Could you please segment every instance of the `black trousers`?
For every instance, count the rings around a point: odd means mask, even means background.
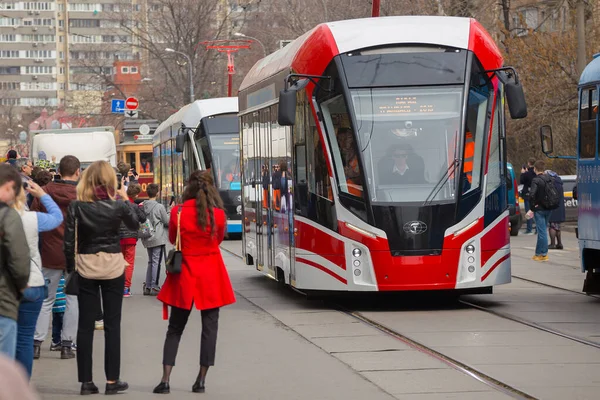
[[[215,308],[201,311],[202,321],[202,327],[200,357],[200,366],[213,366],[215,361],[218,328],[219,308]],[[175,307],[171,307],[171,315],[165,341],[163,355],[163,365],[167,365],[174,366],[181,337],[188,321],[191,310],[187,310]]]
[[[104,313],[105,357],[105,372],[107,380],[118,380],[120,376],[121,336],[121,320],[124,283],[124,275],[117,278],[108,280],[93,280],[80,277],[79,282],[79,321],[77,337],[77,361],[79,382],[89,382],[93,381],[92,372],[92,359],[94,331],[101,291],[102,306]]]

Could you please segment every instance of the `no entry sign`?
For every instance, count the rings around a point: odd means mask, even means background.
[[[137,98],[133,97],[126,98],[125,105],[128,110],[135,110],[138,108],[139,104],[139,102]]]

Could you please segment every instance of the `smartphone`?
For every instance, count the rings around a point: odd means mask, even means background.
[[[120,190],[122,186],[122,175],[121,173],[117,173],[116,175],[117,179],[117,183],[118,183],[117,189]]]
[[[23,184],[22,184],[24,189],[27,189],[29,187],[28,182],[23,182]]]

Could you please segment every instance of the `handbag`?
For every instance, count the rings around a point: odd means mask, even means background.
[[[182,268],[182,264],[181,239],[181,230],[180,226],[181,212],[181,206],[179,206],[177,214],[177,234],[176,239],[175,248],[170,250],[167,257],[166,264],[166,268],[167,272],[173,274],[177,274],[181,272]]]
[[[78,221],[76,217],[75,222],[75,250],[74,254],[75,258],[75,269],[73,273],[68,274],[65,280],[64,292],[68,295],[78,296],[79,292],[79,274],[77,270],[77,264],[78,242]]]

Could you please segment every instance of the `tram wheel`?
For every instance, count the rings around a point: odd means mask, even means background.
[[[285,275],[283,269],[276,267],[277,281],[277,286],[281,289],[285,288],[287,286],[285,282]]]

